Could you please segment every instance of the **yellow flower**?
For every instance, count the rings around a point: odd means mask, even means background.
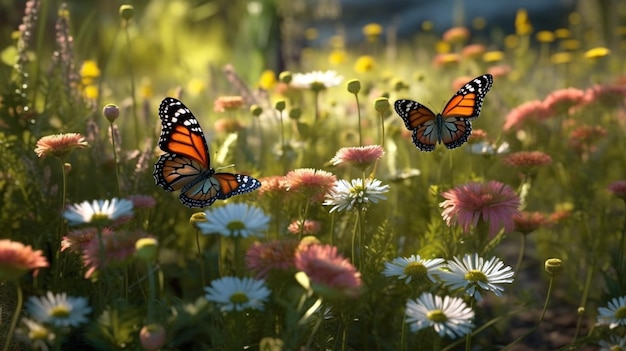
[[[585,52],[585,58],[590,59],[598,59],[609,55],[611,52],[608,48],[604,47],[595,47]]]
[[[555,36],[551,31],[543,30],[545,31],[540,31],[536,33],[536,37],[537,41],[544,43],[549,43],[554,41],[555,40]]]
[[[428,32],[433,30],[434,26],[433,22],[427,20],[422,22],[421,27],[424,32]]]
[[[501,51],[489,51],[491,52],[486,52],[483,56],[483,61],[492,63],[500,61],[504,59],[504,53]]]
[[[373,57],[368,55],[364,55],[359,57],[355,63],[354,68],[355,72],[360,73],[365,73],[370,71],[374,69],[375,65],[375,61]]]
[[[438,41],[436,44],[435,51],[440,54],[443,54],[450,53],[451,49],[451,44],[445,41]]]
[[[187,85],[187,89],[190,95],[195,96],[199,95],[205,91],[206,89],[206,85],[204,81],[200,79],[196,78],[194,78],[189,81]]]
[[[101,73],[98,66],[96,61],[92,60],[87,60],[83,62],[80,70],[80,74],[83,85],[87,85],[92,84],[95,79],[99,77]]]
[[[148,99],[152,97],[153,95],[153,88],[152,81],[148,78],[144,78],[143,80],[142,78],[139,88],[139,95],[144,99]]]
[[[529,20],[527,11],[524,9],[519,9],[517,12],[515,20],[515,24],[516,32],[517,35],[526,35],[531,33],[533,29],[532,25]]]
[[[86,99],[91,100],[95,100],[99,97],[99,93],[97,85],[91,84],[86,86],[83,89],[83,94]]]
[[[367,38],[368,41],[376,41],[383,31],[383,27],[379,24],[375,23],[369,23],[362,28],[363,35]]]
[[[571,32],[569,29],[565,28],[558,28],[560,29],[556,29],[554,32],[555,37],[561,39],[569,38],[571,36]]]
[[[338,65],[344,63],[346,59],[346,53],[344,50],[340,49],[335,49],[334,51],[333,49],[329,55],[329,60],[330,64],[334,65]]]
[[[518,36],[514,34],[509,34],[511,35],[507,35],[504,40],[504,44],[506,48],[513,49],[517,48],[519,46],[520,40],[519,36]]]
[[[446,54],[439,54],[435,56],[434,61],[435,65],[438,66],[450,66],[459,63],[461,59],[460,55],[455,53],[448,53]]]
[[[261,74],[258,84],[261,88],[266,90],[270,90],[276,86],[277,82],[276,73],[272,70],[264,70]]]
[[[571,53],[567,52],[561,52],[553,54],[550,58],[550,61],[555,64],[561,64],[568,63],[572,61],[572,57]]]
[[[576,39],[568,39],[561,41],[560,46],[565,50],[570,50],[574,51],[580,49],[581,45],[580,41]]]

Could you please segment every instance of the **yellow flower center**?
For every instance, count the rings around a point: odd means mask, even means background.
[[[427,268],[420,262],[411,262],[404,268],[404,272],[405,274],[416,278],[416,279],[420,279],[425,277],[427,273]]]
[[[615,318],[618,319],[622,319],[626,318],[626,306],[621,306],[615,313]]]
[[[238,291],[238,292],[233,293],[230,298],[230,300],[232,303],[241,304],[248,302],[249,300],[248,296],[243,292]]]
[[[38,328],[34,328],[29,331],[28,336],[31,340],[45,340],[48,338],[48,334],[49,334],[48,330],[42,327],[36,327]]]
[[[226,227],[232,233],[237,233],[240,231],[244,230],[246,227],[244,223],[240,221],[231,221],[233,222],[229,222]]]
[[[55,318],[60,319],[68,318],[70,314],[70,310],[67,306],[61,305],[57,305],[52,308],[49,313],[50,315],[51,316]]]
[[[474,282],[478,282],[479,281],[487,283],[488,281],[487,277],[486,276],[482,271],[478,270],[471,270],[466,273],[464,277],[466,280]]]
[[[441,310],[432,310],[427,313],[427,318],[432,321],[438,323],[442,323],[447,321],[448,319],[444,312]]]

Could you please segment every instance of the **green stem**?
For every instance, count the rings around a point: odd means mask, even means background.
[[[400,347],[402,351],[406,351],[406,314],[403,315],[401,330]]]
[[[465,345],[465,350],[467,351],[471,351],[471,343],[472,333],[468,333],[466,336]],[[471,296],[470,309],[474,310],[475,302],[476,300],[472,297]]]
[[[285,136],[283,116],[283,110],[279,111],[280,133],[280,137],[281,149],[282,155],[281,153],[281,158],[283,165],[283,174],[287,173],[288,166],[287,162],[286,147],[285,140]]]
[[[361,117],[361,113],[359,101],[358,94],[355,93],[354,95],[355,97],[357,110],[358,120],[358,126],[359,142],[359,146],[363,146],[362,132]]]
[[[356,218],[354,227],[353,232],[351,246],[352,244],[351,260],[354,265],[356,265],[356,242],[358,230],[357,231],[359,224],[359,211],[357,211],[357,218]],[[361,267],[357,267],[358,270]]]
[[[205,266],[204,257],[203,253],[201,249],[200,242],[199,238],[200,232],[199,230],[196,230],[196,244],[198,252],[199,264],[201,277],[202,285],[203,287],[207,286],[205,279],[205,272],[204,270]]]
[[[584,308],[586,305],[592,281],[593,275],[593,265],[588,270],[585,282],[585,286],[583,291],[583,295],[581,299],[580,308]],[[572,346],[577,339],[580,332],[583,317],[585,313],[578,313],[578,318],[575,333],[572,339]]]
[[[123,22],[127,46],[127,63],[129,71],[129,75],[131,88],[132,110],[135,127],[136,141],[139,143],[141,139],[140,134],[140,125],[137,114],[136,90],[135,86],[134,73],[132,59],[132,48],[128,29],[129,21],[124,20],[124,24]]]
[[[54,286],[58,288],[58,281],[60,277],[61,271],[61,266],[60,245],[62,236],[65,231],[65,221],[61,218],[59,229],[53,248],[55,251],[55,257],[54,280]],[[62,193],[61,209],[64,210],[66,203],[67,180],[66,169],[64,159],[60,158],[61,163],[62,177],[62,184],[61,195]]]
[[[147,315],[147,320],[149,324],[155,322],[155,311],[154,307],[156,302],[156,283],[154,273],[152,267],[152,263],[147,261],[146,266],[148,278],[148,290],[149,296],[148,294]]]
[[[515,267],[514,271],[517,275],[518,274],[523,260],[525,254],[526,244],[526,234],[522,234],[521,236],[521,240],[520,249],[517,261]]]
[[[13,316],[11,322],[8,332],[6,342],[3,348],[3,351],[8,351],[10,346],[12,337],[22,308],[23,300],[23,296],[21,287],[18,281],[16,279],[14,282],[16,286],[17,290],[17,301],[15,311]]]
[[[46,37],[45,34],[48,28],[46,28],[48,15],[48,6],[51,1],[42,0],[39,8],[37,29],[36,58],[43,58],[43,50],[44,42]],[[35,76],[34,83],[36,86],[33,90],[32,104],[32,108],[36,111],[36,107],[37,95],[40,89],[37,86],[40,81],[41,69],[41,65],[36,63],[35,68]]]
[[[309,207],[309,203],[310,203],[309,199],[306,199],[305,207],[302,219],[301,218],[300,228],[299,239],[302,239],[304,233],[305,221],[308,215]]]
[[[121,194],[119,176],[118,163],[116,145],[116,139],[114,131],[114,126],[112,122],[110,124],[110,130],[112,143],[114,162],[115,174],[118,196]]]

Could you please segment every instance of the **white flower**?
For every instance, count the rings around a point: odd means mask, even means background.
[[[133,215],[133,204],[131,200],[114,198],[111,200],[95,200],[90,203],[87,201],[69,206],[63,213],[63,217],[68,220],[70,225],[76,225],[86,223],[101,222],[110,222],[125,217],[129,217]]]
[[[493,257],[487,262],[476,254],[471,255],[465,254],[462,261],[455,257],[453,261],[448,261],[448,266],[449,272],[445,271],[440,271],[439,276],[446,286],[452,289],[463,288],[468,295],[473,296],[478,302],[481,299],[480,290],[493,291],[497,296],[501,296],[504,289],[496,284],[512,283],[514,273],[511,267],[506,265],[496,257]]]
[[[42,350],[46,351],[49,350],[49,345],[53,343],[56,337],[53,331],[42,324],[36,321],[23,317],[21,322],[26,326],[26,330],[20,330],[18,335],[22,338],[30,342],[33,350]]]
[[[480,142],[472,143],[465,149],[469,152],[473,154],[486,155],[492,155],[496,154],[497,155],[506,153],[510,152],[510,147],[507,142],[503,142],[499,145],[485,141]]]
[[[221,305],[221,311],[242,311],[246,309],[251,309],[264,310],[264,302],[266,302],[271,292],[266,286],[264,281],[251,278],[224,277],[211,282],[211,286],[205,288],[206,294],[206,299]]]
[[[408,301],[405,308],[406,321],[410,326],[411,331],[415,332],[428,327],[432,327],[441,337],[446,336],[453,338],[462,336],[468,334],[471,330],[473,326],[472,321],[474,317],[474,312],[461,298],[433,296],[431,293],[424,292],[418,299]]]
[[[290,84],[295,88],[306,89],[315,89],[320,90],[336,86],[340,84],[343,80],[343,77],[338,75],[337,72],[330,70],[326,71],[315,71],[307,73],[295,73]]]
[[[626,295],[621,297],[614,298],[609,302],[607,307],[602,307],[598,308],[597,324],[609,324],[610,329],[616,328],[618,326],[622,325],[626,325]]]
[[[608,340],[601,340],[598,344],[600,347],[599,351],[607,351],[626,350],[626,337],[621,337],[617,335],[611,335]]]
[[[413,280],[419,281],[424,281],[427,277],[431,282],[436,283],[434,273],[437,273],[444,264],[444,259],[440,258],[430,259],[423,259],[418,255],[412,255],[409,257],[398,257],[389,262],[384,262],[385,268],[382,274],[389,277],[398,277],[398,279],[405,279],[405,283],[409,283]]]
[[[205,211],[207,222],[199,222],[196,224],[203,234],[218,233],[224,236],[235,236],[244,237],[255,236],[267,230],[270,219],[260,208],[242,203],[230,203],[224,206],[207,210]]]
[[[339,180],[327,195],[323,205],[329,205],[333,206],[329,212],[338,211],[350,210],[357,205],[363,207],[370,203],[378,203],[379,200],[387,198],[383,194],[389,190],[389,185],[382,185],[380,180],[368,178],[364,180],[357,178],[349,182],[345,180]]]
[[[38,321],[45,324],[51,324],[58,327],[64,327],[69,326],[76,327],[88,321],[86,315],[90,313],[91,309],[87,303],[87,299],[80,297],[75,297],[69,296],[65,293],[54,294],[49,290],[45,296],[41,297],[30,297],[26,304],[27,311]]]

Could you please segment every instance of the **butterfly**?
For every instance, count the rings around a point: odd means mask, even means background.
[[[209,206],[218,199],[226,199],[232,196],[253,191],[261,186],[260,182],[256,179],[247,175],[226,173],[216,173],[210,165],[210,158],[207,143],[201,126],[190,110],[181,101],[167,96],[161,103],[159,109],[159,114],[162,124],[162,129],[158,144],[165,154],[161,155],[155,164],[153,176],[158,186],[168,191],[180,190],[180,201],[188,207],[197,208]]]
[[[412,100],[397,100],[394,105],[395,110],[404,122],[406,127],[413,132],[412,137],[413,142],[420,151],[433,151],[437,143],[442,143],[449,149],[457,148],[467,141],[472,131],[471,121],[479,116],[485,95],[492,88],[493,78],[489,73],[473,79],[458,90],[447,103],[441,113],[436,114],[424,105]]]

